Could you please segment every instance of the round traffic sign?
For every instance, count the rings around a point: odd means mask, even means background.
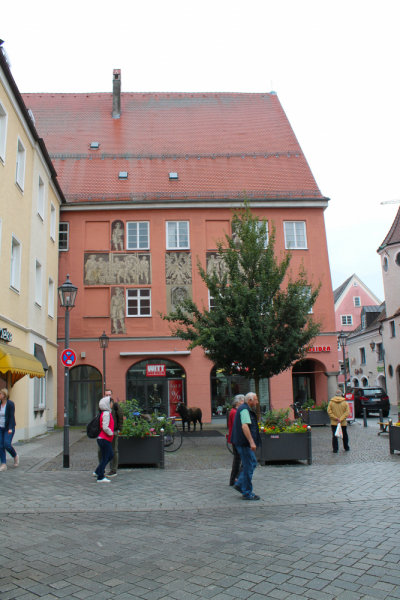
[[[65,349],[62,354],[61,359],[62,362],[65,367],[71,367],[75,364],[76,360],[76,353],[71,349]]]

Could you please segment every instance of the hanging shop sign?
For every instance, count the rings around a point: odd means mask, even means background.
[[[166,365],[160,364],[157,364],[153,365],[146,365],[146,376],[149,377],[158,377],[162,376],[165,377],[166,375]]]
[[[377,372],[384,372],[384,367],[382,366],[377,366]]]
[[[324,347],[319,346],[315,346],[315,347],[308,348],[308,352],[331,352],[331,348],[328,346],[322,346]]]
[[[10,332],[5,328],[1,329],[0,330],[0,339],[7,342],[12,342],[12,333]]]

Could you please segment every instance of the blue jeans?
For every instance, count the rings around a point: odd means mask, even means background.
[[[1,464],[6,464],[6,450],[14,459],[17,454],[11,444],[15,431],[13,428],[11,434],[4,428],[0,427],[0,460]]]
[[[248,447],[236,445],[238,451],[241,458],[242,462],[243,469],[237,480],[236,485],[238,487],[241,489],[243,496],[251,496],[253,491],[252,480],[253,474],[255,469],[257,465],[257,460],[253,451]]]
[[[101,451],[102,458],[98,466],[95,471],[97,475],[97,479],[100,480],[104,478],[105,469],[107,465],[112,459],[114,455],[112,448],[111,442],[108,441],[101,438],[97,438],[97,443]]]

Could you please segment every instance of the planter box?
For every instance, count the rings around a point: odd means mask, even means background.
[[[303,416],[305,423],[311,426],[321,426],[330,425],[330,418],[326,410],[312,410],[308,409],[302,411]]]
[[[393,454],[394,450],[399,451],[400,451],[400,427],[390,424],[389,427],[389,441],[390,453]]]
[[[306,460],[308,465],[312,465],[312,453],[311,428],[305,433],[278,433],[273,435],[261,433],[261,447],[257,449],[256,456],[261,465],[265,465],[266,462],[275,461]]]
[[[154,464],[159,464],[161,468],[164,468],[164,435],[158,436],[147,436],[143,438],[127,438],[120,436],[118,444],[119,460],[119,466]]]

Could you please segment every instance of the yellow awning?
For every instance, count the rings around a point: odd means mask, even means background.
[[[32,355],[8,344],[0,343],[0,373],[5,374],[9,372],[12,374],[12,385],[27,374],[31,378],[36,377],[41,378],[46,376],[41,362]]]

